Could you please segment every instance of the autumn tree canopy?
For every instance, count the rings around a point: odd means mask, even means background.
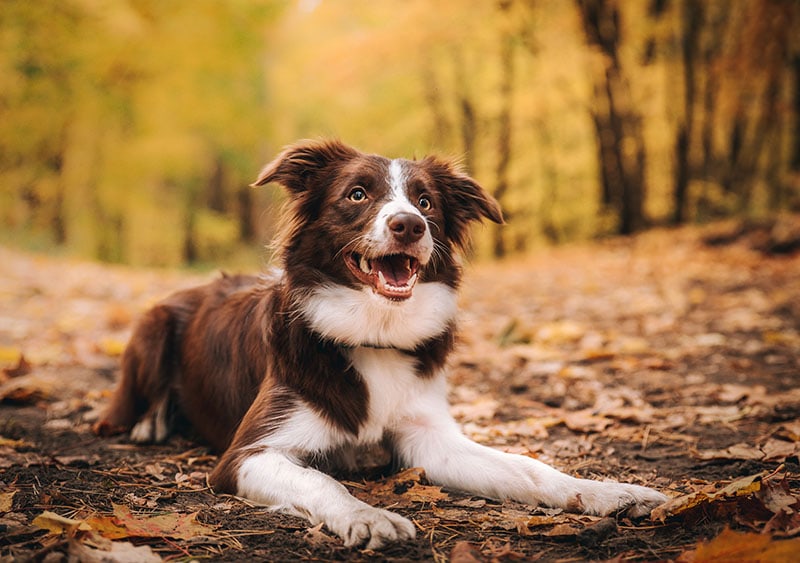
[[[235,260],[243,248],[257,248],[272,236],[280,194],[248,187],[261,165],[296,138],[336,136],[365,150],[395,156],[420,156],[432,152],[453,156],[502,202],[509,224],[478,233],[476,252],[495,256],[524,251],[537,245],[641,230],[655,224],[694,222],[735,215],[753,218],[800,207],[800,34],[800,6],[791,0],[573,0],[502,0],[476,3],[412,0],[403,3],[252,0],[170,3],[136,0],[109,3],[96,0],[6,0],[0,7],[0,239],[38,248],[58,248],[109,261],[167,265]]]

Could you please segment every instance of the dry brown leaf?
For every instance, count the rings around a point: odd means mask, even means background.
[[[28,362],[24,355],[20,352],[18,360],[15,367],[5,368],[2,371],[3,374],[9,378],[13,378],[22,376],[30,373],[32,366],[30,362]]]
[[[159,563],[163,560],[148,546],[135,546],[128,542],[110,542],[100,548],[90,546],[83,542],[71,542],[69,552],[72,557],[84,563]]]
[[[450,554],[450,563],[482,563],[486,560],[476,546],[466,541],[458,541],[454,546]]]
[[[702,460],[729,459],[748,460],[760,460],[764,458],[764,452],[758,447],[743,443],[739,443],[720,450],[706,450],[697,452],[693,452],[695,457]]]
[[[499,402],[492,399],[481,398],[471,403],[458,403],[451,406],[450,411],[453,417],[463,420],[489,420],[493,418],[499,406]]]
[[[0,385],[0,402],[6,402],[16,404],[32,404],[44,399],[51,395],[52,388],[43,382],[39,381],[31,380],[27,377],[22,377],[11,379],[4,384]]]
[[[579,411],[566,413],[563,419],[566,426],[571,430],[578,432],[601,432],[610,426],[614,424],[614,420],[598,415],[594,414],[593,409],[586,409]]]
[[[788,540],[776,540],[767,534],[749,533],[738,533],[727,528],[711,541],[699,544],[694,553],[693,562],[698,563],[710,562],[761,561],[788,562],[797,560],[797,556],[800,551],[800,538]]]
[[[443,520],[458,522],[468,521],[472,515],[470,511],[458,508],[440,508],[433,504],[432,509],[434,516]]]
[[[774,435],[778,437],[783,437],[791,441],[796,442],[800,441],[800,420],[796,420],[782,423]]]
[[[576,536],[582,531],[583,527],[573,523],[562,523],[555,526],[550,530],[543,534],[548,537],[563,538]]]
[[[335,538],[326,534],[323,530],[324,523],[320,523],[317,525],[307,529],[304,535],[304,540],[314,547],[318,547],[334,543],[336,542]]]
[[[450,498],[447,493],[442,492],[441,487],[435,486],[422,485],[416,481],[410,489],[409,489],[402,495],[413,502],[434,503],[438,501],[444,501]]]
[[[764,454],[763,462],[782,462],[791,457],[797,457],[800,452],[800,442],[796,441],[788,441],[774,438],[770,438],[760,447]]]
[[[152,516],[139,516],[132,514],[126,506],[113,504],[114,516],[94,516],[88,520],[92,528],[96,530],[102,535],[110,539],[117,539],[129,537],[149,537],[160,538],[167,537],[177,539],[190,539],[200,536],[208,536],[214,532],[214,527],[197,522],[197,513],[186,514],[170,513]]]
[[[699,491],[671,499],[651,512],[650,520],[663,522],[670,517],[679,515],[695,507],[729,500],[753,494],[761,489],[764,472],[736,480],[718,491],[714,492]]]

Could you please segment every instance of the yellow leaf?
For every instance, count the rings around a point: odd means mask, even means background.
[[[19,439],[12,439],[0,436],[0,447],[8,447],[13,449],[17,449],[29,446],[29,444],[23,440]]]
[[[0,493],[0,513],[10,512],[13,507],[13,500],[16,490],[12,490],[12,491]]]
[[[58,534],[65,533],[71,536],[78,531],[91,531],[91,527],[85,521],[68,518],[49,511],[45,511],[33,520],[32,524],[37,527],[48,531],[52,534]]]
[[[119,524],[114,516],[108,516],[96,515],[87,518],[86,522],[94,530],[104,537],[112,540],[126,538],[130,536],[127,529]]]
[[[112,338],[103,338],[98,345],[100,351],[109,356],[116,357],[121,356],[125,349],[126,345],[124,341]]]
[[[14,347],[10,347],[0,346],[0,364],[9,365],[17,363],[22,355],[20,349]]]

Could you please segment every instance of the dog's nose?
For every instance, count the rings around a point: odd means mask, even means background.
[[[389,219],[388,224],[389,229],[396,240],[403,244],[409,244],[420,240],[424,234],[426,229],[426,224],[423,218],[411,213],[402,212],[394,215]]]

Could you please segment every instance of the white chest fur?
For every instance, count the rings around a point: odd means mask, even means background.
[[[280,429],[261,440],[258,445],[271,447],[301,457],[311,454],[321,454],[344,446],[372,444],[379,441],[387,431],[392,431],[399,424],[419,410],[421,405],[434,398],[444,400],[446,389],[444,374],[440,373],[430,378],[422,378],[417,375],[413,357],[395,350],[358,347],[348,353],[353,366],[361,375],[367,387],[368,397],[368,413],[356,437],[331,424],[320,414],[307,405],[297,405]]]
[[[374,293],[371,288],[354,289],[338,285],[329,285],[320,287],[304,300],[300,307],[301,311],[313,330],[322,336],[350,346],[368,345],[397,347],[403,349],[414,349],[419,343],[442,334],[455,318],[457,310],[457,294],[453,289],[443,283],[422,283],[415,288],[413,296],[403,302],[393,302]]]

